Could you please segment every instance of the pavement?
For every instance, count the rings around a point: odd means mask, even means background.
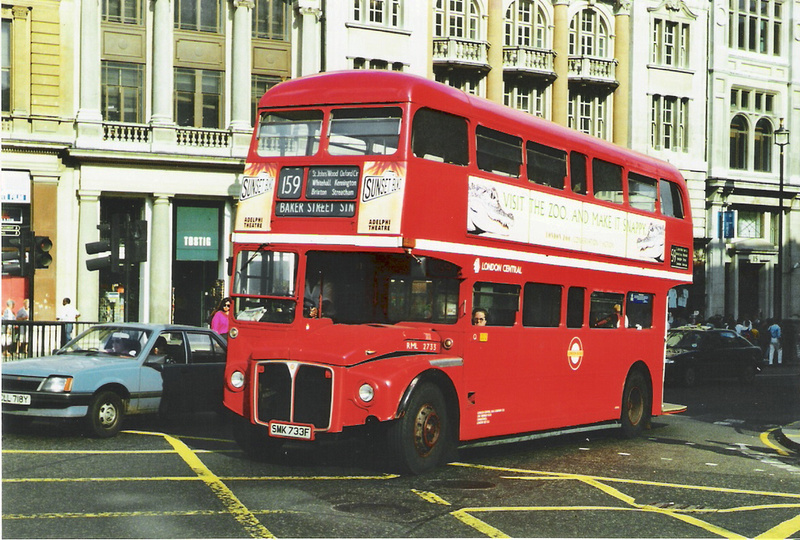
[[[777,435],[781,443],[787,448],[797,453],[800,453],[800,420],[799,420],[780,427],[777,431]],[[800,376],[800,364],[794,363],[788,365],[770,366],[765,364],[762,373],[767,370],[779,370],[787,375]]]

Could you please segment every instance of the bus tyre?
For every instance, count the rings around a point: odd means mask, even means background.
[[[651,406],[652,398],[649,384],[645,375],[639,370],[634,370],[629,374],[624,387],[622,399],[622,403],[621,426],[623,435],[628,438],[637,436],[649,425],[651,413]]]
[[[87,427],[92,435],[99,438],[109,438],[115,436],[120,431],[124,414],[123,409],[123,402],[119,395],[111,391],[102,391],[95,396],[90,405],[87,416]]]
[[[264,427],[251,424],[246,418],[238,417],[233,421],[233,435],[234,439],[243,452],[252,459],[261,460],[272,458],[277,456],[281,447],[281,442],[269,437]]]
[[[444,396],[439,388],[431,383],[423,383],[413,391],[403,415],[390,425],[387,440],[389,447],[389,453],[393,460],[395,466],[403,472],[414,474],[422,474],[439,466],[449,454],[450,447],[453,444]]]

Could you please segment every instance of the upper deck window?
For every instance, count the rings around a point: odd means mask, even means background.
[[[565,185],[565,178],[567,174],[566,161],[566,152],[555,148],[529,141],[526,145],[527,155],[527,173],[529,181],[559,189],[564,189]]]
[[[618,204],[623,204],[622,168],[618,165],[598,159],[592,159],[592,169],[593,191],[595,198],[606,201]]]
[[[384,107],[382,108],[371,108],[339,109],[333,110],[331,116],[328,149],[330,155],[387,155],[394,154],[398,147],[402,112],[399,107]]]
[[[318,110],[305,110],[303,111],[273,111],[262,114],[258,130],[258,141],[257,152],[261,157],[309,156],[318,152],[323,113]]]
[[[415,156],[434,161],[460,165],[468,165],[468,129],[466,120],[461,117],[426,108],[421,108],[415,113],[412,128],[412,151]]]
[[[477,163],[479,169],[497,174],[516,177],[520,177],[520,167],[522,163],[522,138],[482,126],[476,126],[476,141]]]
[[[659,183],[660,201],[662,214],[670,217],[674,217],[682,219],[685,217],[682,194],[679,186],[676,184],[667,180],[661,179]]]
[[[657,189],[656,180],[640,174],[629,172],[628,177],[628,185],[630,204],[633,208],[650,212],[655,212],[657,195]]]

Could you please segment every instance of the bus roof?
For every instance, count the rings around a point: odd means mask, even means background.
[[[393,103],[413,102],[436,108],[438,104],[446,112],[464,113],[468,108],[475,112],[464,115],[479,122],[491,120],[491,128],[508,130],[515,135],[525,136],[512,127],[532,126],[554,144],[559,141],[567,148],[583,145],[592,146],[604,157],[612,158],[621,164],[630,159],[648,163],[651,167],[671,172],[670,176],[680,176],[678,169],[671,164],[641,153],[512,108],[469,94],[450,86],[416,75],[399,72],[376,70],[347,70],[315,74],[285,81],[268,90],[259,102],[259,107],[290,107],[321,106],[342,104]]]

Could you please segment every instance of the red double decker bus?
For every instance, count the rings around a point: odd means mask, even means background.
[[[390,72],[358,71],[315,75],[281,83],[263,95],[241,190],[234,231],[231,294],[233,299],[224,402],[238,416],[235,437],[246,452],[262,453],[287,440],[316,440],[363,428],[381,430],[400,469],[421,473],[451,457],[458,446],[618,425],[629,435],[642,430],[652,415],[663,414],[663,362],[668,290],[691,280],[692,231],[686,186],[676,167],[419,77]]]

